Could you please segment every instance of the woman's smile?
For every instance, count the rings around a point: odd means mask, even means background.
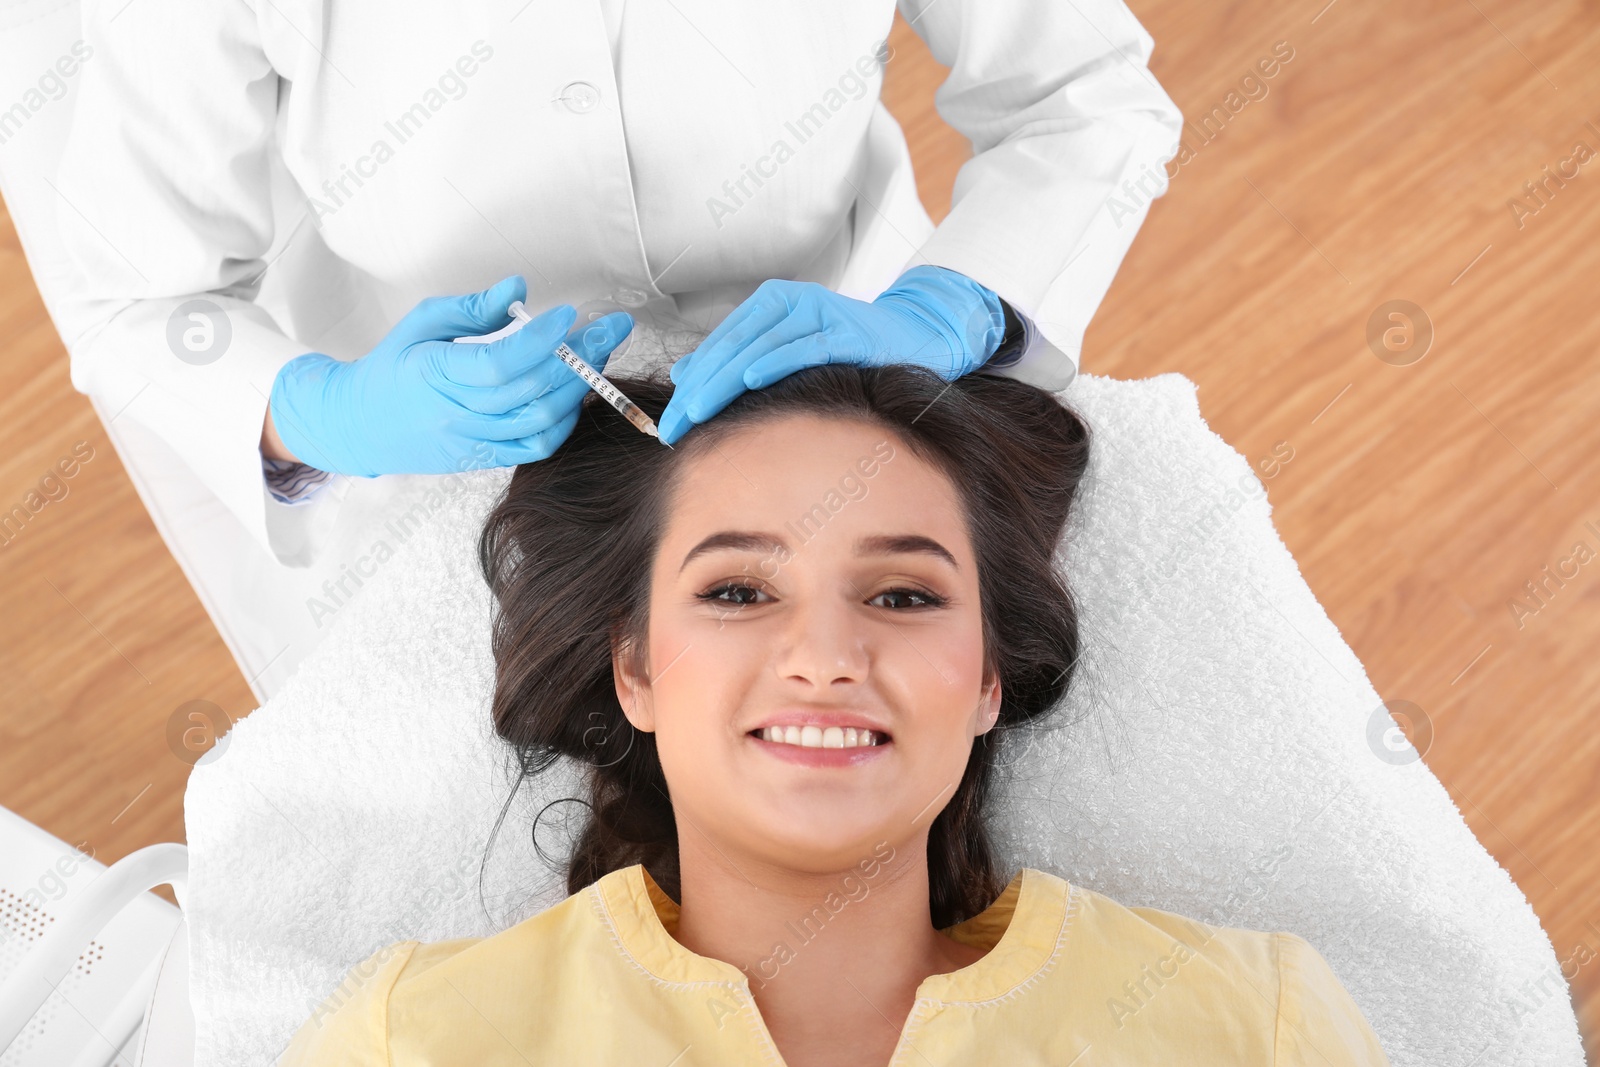
[[[760,753],[806,767],[821,768],[854,768],[886,759],[893,740],[887,733],[867,729],[810,724],[803,726],[770,726],[750,731],[746,736]]]

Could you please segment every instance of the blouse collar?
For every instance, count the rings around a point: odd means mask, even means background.
[[[1048,971],[1056,962],[1079,901],[1079,891],[1067,881],[1038,870],[1023,867],[987,909],[945,931],[959,942],[989,950],[981,960],[955,971],[926,977],[918,988],[917,997],[948,1003],[986,1001],[1006,996]],[[680,908],[655,882],[640,863],[606,874],[594,886],[625,953],[658,980],[671,984],[720,983],[749,986],[745,973],[733,964],[694,953],[674,938]]]

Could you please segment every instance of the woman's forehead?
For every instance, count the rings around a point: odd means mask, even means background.
[[[965,542],[966,523],[959,491],[944,472],[915,453],[898,434],[880,425],[859,420],[797,414],[737,428],[684,457],[664,532],[664,540],[681,541],[721,529],[787,531],[786,540],[808,541],[826,528],[858,538],[881,533],[927,533],[959,555],[971,553]]]

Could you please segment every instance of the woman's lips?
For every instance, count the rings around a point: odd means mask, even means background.
[[[886,738],[878,744],[843,748],[812,747],[769,741],[752,732],[746,735],[749,741],[763,751],[777,758],[805,766],[818,767],[849,767],[884,758],[893,744],[892,739]]]

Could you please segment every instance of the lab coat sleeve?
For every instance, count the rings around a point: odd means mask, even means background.
[[[1121,0],[1013,0],[897,0],[902,15],[949,73],[934,97],[939,116],[971,141],[974,154],[957,173],[950,212],[905,267],[929,263],[959,271],[991,289],[1035,323],[1035,338],[1019,359],[996,372],[1055,391],[1076,377],[1084,332],[1154,199],[1167,189],[1165,163],[1177,153],[1183,116],[1147,68],[1154,41]]]
[[[280,78],[263,53],[255,10],[246,0],[165,0],[159,3],[83,0],[83,37],[92,47],[57,178],[57,220],[64,244],[83,278],[85,313],[67,341],[74,388],[99,398],[115,419],[139,421],[157,433],[275,558],[267,510],[285,506],[269,499],[259,442],[268,399],[279,366],[309,349],[284,333],[266,310],[253,302],[275,232],[267,154],[273,151]],[[216,358],[197,357],[183,342],[183,331],[195,327],[229,339]],[[207,300],[221,312],[193,320],[180,306],[193,299]]]

